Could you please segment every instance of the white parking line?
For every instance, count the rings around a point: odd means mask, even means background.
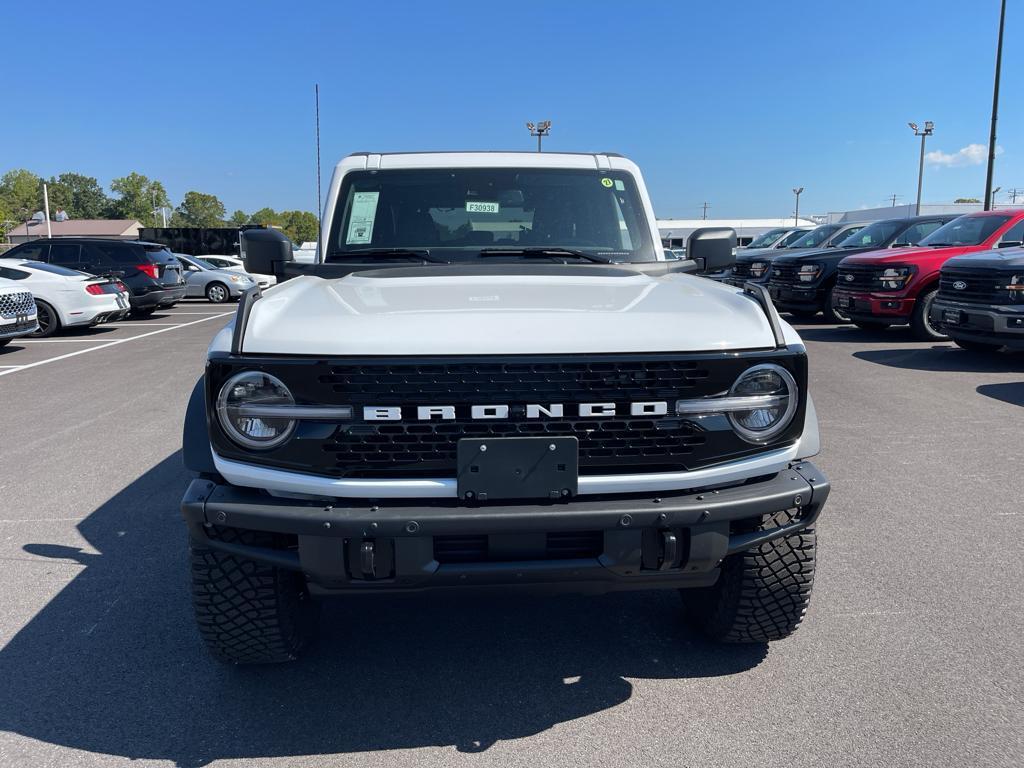
[[[103,342],[111,340],[103,337],[96,337],[94,338],[78,338],[56,339],[24,339],[19,341],[18,344],[62,343],[100,342]]]
[[[181,324],[122,339],[113,340],[100,345],[82,349],[45,360],[27,364],[0,371],[0,376],[2,376],[76,356],[96,351],[132,341],[205,322],[209,320],[230,316],[234,312],[226,312]]]

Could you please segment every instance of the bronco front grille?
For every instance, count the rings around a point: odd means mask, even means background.
[[[208,402],[214,402],[222,382],[237,370],[257,368],[277,376],[288,386],[298,404],[352,406],[353,419],[331,423],[300,422],[293,438],[279,448],[260,452],[245,451],[224,436],[213,417],[211,434],[216,452],[228,458],[341,478],[455,477],[458,440],[464,438],[569,436],[578,438],[580,475],[596,475],[683,471],[750,455],[766,449],[740,440],[724,415],[680,418],[671,411],[662,416],[631,416],[629,403],[722,395],[746,368],[761,362],[775,362],[791,370],[803,393],[806,376],[806,357],[783,350],[727,353],[514,357],[328,360],[302,358],[241,356],[212,364],[208,370]],[[508,419],[470,419],[470,405],[508,404]],[[618,415],[606,417],[579,417],[578,403],[613,403]],[[417,406],[454,406],[456,419],[418,420]],[[526,404],[564,404],[564,416],[527,418]],[[401,407],[401,420],[386,421],[364,420],[363,408]],[[790,443],[801,432],[803,401],[792,426],[770,448]]]
[[[0,316],[6,319],[14,318],[20,315],[35,315],[36,309],[32,292],[21,292],[0,294]]]

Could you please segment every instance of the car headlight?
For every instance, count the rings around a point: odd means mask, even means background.
[[[1024,275],[1019,274],[1011,276],[1007,285],[1003,286],[1003,289],[1015,293],[1024,292]]]
[[[800,266],[797,275],[799,281],[806,282],[813,282],[821,274],[822,268],[820,264],[805,264]]]
[[[763,277],[769,266],[768,262],[762,261],[756,261],[751,263],[750,268],[750,274],[754,277]]]
[[[268,415],[273,412],[275,406],[293,406],[295,401],[287,387],[277,378],[269,374],[257,371],[247,371],[233,376],[221,387],[216,406],[218,421],[231,439],[247,448],[264,450],[276,447],[285,442],[293,433],[296,425],[294,420]]]
[[[877,277],[881,290],[898,290],[904,287],[910,280],[914,273],[915,268],[911,266],[898,266],[884,269]]]
[[[232,275],[228,277],[232,282],[240,284],[246,284],[250,282],[249,278],[244,276]]]
[[[787,370],[775,364],[767,363],[754,366],[743,372],[732,386],[729,393],[732,398],[752,398],[759,406],[741,410],[730,410],[728,416],[733,428],[741,438],[749,442],[762,443],[769,441],[785,430],[792,421],[796,411],[799,397],[795,379]]]

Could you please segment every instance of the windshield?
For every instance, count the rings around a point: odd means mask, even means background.
[[[986,240],[998,229],[1009,220],[1010,216],[991,215],[979,216],[965,215],[951,221],[921,240],[920,245],[933,247],[963,245],[972,246],[981,244]]]
[[[805,229],[801,230],[795,230],[784,236],[777,242],[776,247],[784,248],[789,246],[810,232]]]
[[[822,225],[806,233],[786,247],[788,248],[812,248],[820,245],[839,229],[839,225]]]
[[[473,260],[485,249],[569,249],[621,262],[658,260],[645,211],[632,176],[627,172],[565,169],[453,169],[449,168],[354,172],[346,174],[339,194],[326,262],[347,259],[372,250],[419,250],[447,260]]]
[[[889,220],[876,222],[852,233],[838,243],[837,247],[844,248],[881,247],[886,246],[894,239],[896,235],[908,226],[908,222],[903,220]]]
[[[787,230],[783,229],[774,229],[761,234],[752,240],[746,247],[753,249],[756,248],[766,248],[771,246],[781,239]]]

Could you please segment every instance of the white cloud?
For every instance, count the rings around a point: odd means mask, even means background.
[[[980,165],[986,161],[988,150],[987,145],[972,143],[953,153],[946,153],[939,150],[927,152],[924,158],[928,164],[943,167],[959,167],[975,165]],[[996,155],[1002,154],[1002,147],[996,146]]]

